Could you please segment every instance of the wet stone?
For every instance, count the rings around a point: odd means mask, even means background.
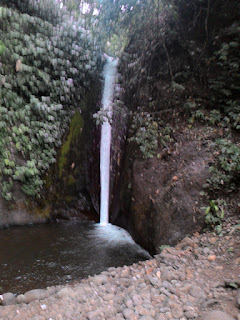
[[[16,296],[12,293],[9,292],[2,295],[2,305],[4,306],[11,305],[15,305],[17,303]]]

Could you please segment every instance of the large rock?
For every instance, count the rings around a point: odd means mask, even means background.
[[[240,289],[238,289],[237,300],[237,305],[239,309],[240,307]]]
[[[233,320],[235,319],[226,313],[221,311],[214,310],[216,311],[212,311],[206,314],[202,319],[203,320]]]
[[[30,303],[32,301],[37,300],[41,300],[46,298],[50,296],[51,292],[51,291],[43,289],[34,289],[25,293],[24,295],[22,294],[18,296],[17,297],[17,302],[20,303]]]
[[[16,302],[16,298],[14,294],[9,292],[8,293],[4,293],[2,296],[1,301],[2,299],[2,305],[4,306],[11,305],[15,305],[17,301]]]
[[[121,225],[127,226],[134,239],[145,248],[153,252],[159,251],[159,245],[168,244],[174,245],[181,239],[199,229],[204,225],[204,216],[200,209],[204,204],[200,193],[206,180],[209,176],[208,165],[210,154],[199,147],[199,142],[185,140],[179,149],[164,160],[155,158],[146,160],[139,158],[133,157],[133,152],[128,152],[126,159],[126,168],[123,175],[123,180],[121,188],[121,197],[120,201],[122,205],[121,213],[115,221]]]
[[[25,201],[26,199],[23,194],[21,199],[21,197],[17,198],[17,200],[13,207],[10,208],[9,204],[4,201],[0,195],[0,227],[2,226],[15,225],[22,225],[36,223],[42,223],[46,221],[49,213],[47,208],[39,208],[39,209],[35,206],[34,210],[33,211],[31,206],[27,206]]]

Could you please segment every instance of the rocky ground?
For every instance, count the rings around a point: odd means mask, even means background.
[[[75,320],[82,319],[97,320],[110,319],[149,320],[153,319],[162,320],[185,320],[189,319],[208,320],[223,320],[240,319],[240,227],[236,221],[226,222],[223,227],[223,234],[219,236],[211,232],[200,234],[196,233],[190,238],[185,238],[175,247],[166,247],[154,259],[128,266],[116,268],[111,268],[99,275],[66,285],[30,291],[16,297],[11,294],[5,294],[1,296],[2,304],[10,304],[0,307],[0,320],[12,319],[17,320]]]

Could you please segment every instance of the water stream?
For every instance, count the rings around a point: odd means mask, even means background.
[[[101,187],[100,220],[100,224],[88,222],[62,222],[31,226],[13,227],[4,230],[0,230],[0,266],[1,270],[0,285],[0,293],[7,292],[22,293],[35,288],[45,288],[46,286],[55,285],[97,274],[109,267],[114,267],[132,264],[141,260],[145,260],[151,258],[148,253],[135,243],[127,231],[109,223],[109,199],[110,165],[111,126],[107,120],[102,126],[100,155]],[[117,67],[117,61],[112,58],[108,57],[104,72],[105,81],[102,102],[103,109],[106,110],[110,119],[112,113],[111,106],[114,90]]]
[[[85,278],[89,275],[98,274],[110,267],[114,267],[127,265],[150,258],[148,253],[135,244],[128,233],[124,230],[112,225],[102,227],[98,224],[87,222],[75,223],[77,222],[60,222],[40,225],[12,227],[4,230],[0,230],[0,267],[1,271],[0,282],[0,294],[4,292],[22,293],[35,288],[44,288],[48,286],[62,284],[76,279]]]
[[[101,185],[100,206],[100,224],[105,225],[109,223],[109,196],[110,174],[110,158],[111,136],[111,126],[108,120],[106,119],[102,125],[101,134],[100,157],[100,181]],[[111,119],[112,110],[111,105],[114,91],[115,79],[117,71],[117,61],[110,57],[108,57],[107,62],[104,69],[104,87],[102,101],[102,108],[107,111],[108,117]]]

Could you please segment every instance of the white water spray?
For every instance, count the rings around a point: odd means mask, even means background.
[[[110,174],[110,158],[111,136],[111,126],[109,122],[106,118],[102,126],[101,133],[100,159],[100,181],[101,185],[100,208],[100,224],[105,225],[109,223],[109,196]],[[115,79],[117,71],[117,61],[110,57],[108,57],[107,62],[104,69],[104,78],[105,80],[102,100],[102,104],[103,110],[107,110],[108,117],[111,119],[112,111],[111,105],[113,97],[115,83]]]

